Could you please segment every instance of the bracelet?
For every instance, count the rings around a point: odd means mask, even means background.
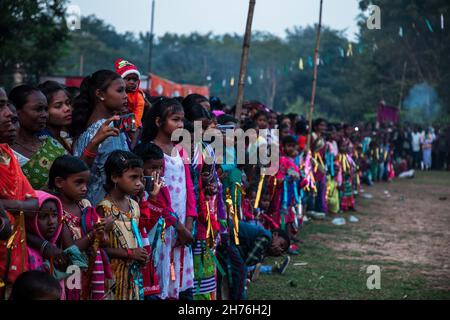
[[[90,242],[92,242],[92,240],[93,236],[91,232],[87,234],[87,237]]]
[[[133,253],[131,249],[127,249],[127,259],[129,260],[133,259],[132,258]]]
[[[89,151],[86,147],[83,152],[83,155],[87,157],[88,158],[96,158],[97,154],[97,153]]]
[[[44,251],[46,247],[49,243],[49,241],[45,240],[42,244],[40,249],[40,253],[43,258],[44,255]]]

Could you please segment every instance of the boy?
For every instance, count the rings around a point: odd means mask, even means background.
[[[261,227],[251,223],[239,221],[239,237],[240,245],[236,246],[233,242],[226,244],[223,241],[218,247],[218,259],[222,267],[226,274],[225,279],[218,272],[218,293],[222,293],[222,282],[228,280],[229,299],[234,300],[246,300],[246,292],[245,287],[247,280],[248,267],[254,266],[259,263],[267,256],[280,256],[287,251],[290,245],[290,240],[288,235],[281,230],[277,230],[272,233]],[[290,260],[288,256],[281,267],[276,270],[283,274]],[[233,233],[230,238],[234,238]]]
[[[14,284],[11,295],[11,300],[16,301],[22,301],[45,300],[51,301],[60,300],[61,292],[61,288],[59,282],[52,276],[46,272],[36,271],[29,271],[21,274],[17,279]]]
[[[160,257],[162,247],[157,243],[162,240],[164,232],[170,227],[174,227],[178,234],[178,240],[187,242],[192,235],[178,219],[171,208],[167,204],[166,198],[170,197],[166,186],[162,177],[162,173],[164,164],[164,154],[160,147],[153,143],[139,144],[133,151],[138,156],[144,161],[144,175],[147,180],[145,182],[145,190],[141,196],[139,202],[141,214],[139,222],[139,229],[144,245],[151,258],[143,272],[144,292],[145,300],[158,300],[162,289],[162,280],[161,282],[162,268],[171,267],[160,263],[157,267],[153,263],[154,257]]]
[[[135,114],[136,124],[138,128],[142,126],[142,120],[145,109],[146,111],[150,106],[150,104],[146,98],[144,92],[139,88],[140,84],[140,79],[141,75],[136,66],[129,62],[123,59],[118,59],[115,63],[115,71],[124,79],[126,86],[126,91],[128,95],[128,108],[129,112]]]

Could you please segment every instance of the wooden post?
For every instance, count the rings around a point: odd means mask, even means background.
[[[320,5],[319,22],[317,32],[316,45],[314,55],[314,67],[313,71],[312,92],[310,104],[309,121],[309,132],[307,142],[307,151],[309,151],[311,146],[312,131],[313,131],[312,125],[314,109],[316,91],[317,79],[317,73],[318,65],[317,61],[319,56],[320,41],[322,22],[322,14],[323,0],[320,0]]]
[[[153,0],[152,3],[151,23],[150,37],[149,50],[148,72],[149,75],[149,77],[152,71],[152,59],[154,43],[154,24],[155,4],[155,0]]]
[[[402,108],[402,103],[404,87],[405,83],[405,77],[407,66],[407,61],[404,62],[404,63],[402,76],[400,92],[399,102],[398,107],[400,112]]]
[[[79,76],[83,76],[84,72],[84,56],[83,52],[80,56],[80,63],[79,72]]]
[[[250,0],[249,4],[249,8],[243,46],[241,61],[240,73],[238,85],[238,91],[236,105],[236,111],[235,115],[236,119],[240,122],[240,117],[242,110],[244,99],[244,91],[245,79],[248,63],[248,58],[250,46],[252,26],[254,11],[256,0]]]

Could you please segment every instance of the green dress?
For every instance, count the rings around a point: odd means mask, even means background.
[[[48,183],[48,179],[49,171],[54,161],[59,157],[67,154],[67,150],[56,140],[54,138],[48,137],[44,142],[39,150],[31,157],[27,163],[22,166],[22,170],[32,186],[35,190],[39,190],[46,189]]]

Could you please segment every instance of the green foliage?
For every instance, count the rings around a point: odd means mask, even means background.
[[[447,88],[450,80],[450,35],[447,25],[445,30],[440,30],[440,13],[448,17],[450,12],[450,2],[443,0],[359,0],[361,12],[359,17],[360,33],[357,43],[353,43],[353,56],[341,55],[342,50],[347,51],[349,43],[343,32],[325,26],[322,31],[315,114],[331,119],[346,121],[373,119],[378,103],[383,100],[390,105],[399,105],[402,83],[403,65],[407,63],[402,100],[406,98],[410,90],[418,83],[427,83],[438,93],[441,114],[434,116],[441,121],[450,117],[450,92]],[[63,14],[66,0],[52,1],[19,1],[5,0],[0,2],[0,30],[0,83],[9,83],[16,65],[20,64],[32,80],[43,74],[66,75],[87,75],[99,69],[112,69],[116,59],[123,58],[132,61],[145,75],[148,65],[150,34],[118,33],[114,28],[95,16],[83,17],[81,30],[68,32]],[[246,100],[259,100],[276,111],[306,113],[305,107],[311,99],[312,71],[312,60],[316,38],[316,25],[287,29],[284,39],[266,32],[253,32],[247,73],[245,95]],[[241,35],[234,34],[216,35],[211,33],[199,34],[195,32],[187,35],[166,34],[156,39],[153,54],[152,72],[176,82],[210,86],[211,94],[219,96],[230,105],[235,104],[243,39]],[[366,28],[367,9],[370,4],[380,5],[382,18],[381,30],[370,30]],[[427,29],[425,18],[432,22],[433,33]],[[304,70],[299,69],[299,58],[303,58]],[[399,36],[399,26],[403,27],[403,37]],[[230,80],[234,77],[235,86],[230,86]],[[415,115],[406,113],[410,119]]]
[[[66,0],[2,0],[0,3],[0,62],[1,67],[0,72],[0,81],[8,86],[12,81],[11,74],[14,72],[17,65],[25,70],[28,76],[28,80],[35,81],[43,74],[49,72],[51,68],[62,55],[62,45],[68,38],[68,31],[65,18],[65,14]]]

